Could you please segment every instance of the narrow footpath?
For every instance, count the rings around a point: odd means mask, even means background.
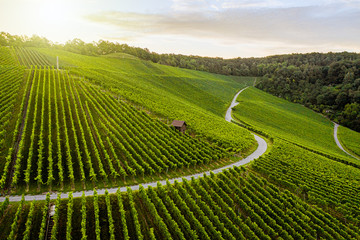
[[[338,128],[340,125],[334,122],[334,139],[338,147],[348,155],[358,160],[360,160],[359,158],[351,154],[344,149],[339,140],[337,134],[338,136],[337,131],[338,133]]]
[[[206,175],[210,175],[210,172],[216,173],[220,173],[226,169],[231,168],[235,166],[242,166],[259,157],[265,153],[267,149],[267,144],[265,140],[257,135],[253,134],[258,144],[257,149],[251,154],[244,159],[239,160],[239,161],[217,169],[196,174],[170,179],[169,180],[170,183],[174,183],[175,181],[182,182],[183,178],[190,180],[194,177],[196,179],[201,177],[205,174]],[[140,185],[146,188],[150,186],[155,187],[157,186],[157,182],[159,182],[163,185],[166,185],[166,180],[159,181],[147,183],[145,183],[120,188],[121,193],[127,191],[127,187],[131,188],[133,190],[138,190]],[[231,114],[232,110],[238,103],[236,100],[239,94],[247,88],[247,87],[238,92],[234,97],[226,113],[225,118],[226,121],[231,122],[232,118]],[[47,195],[41,194],[38,195],[26,195],[25,198],[26,201],[41,200],[45,200]],[[9,199],[10,202],[17,202],[21,201],[21,196],[17,195],[18,196],[10,196]],[[84,191],[82,191],[73,192],[73,197],[81,197],[83,192]],[[108,193],[116,193],[119,188],[108,188]],[[93,190],[89,190],[84,192],[86,196],[93,196]],[[100,195],[105,194],[105,189],[97,189],[97,193]],[[54,193],[50,195],[50,199],[56,199],[58,194]],[[62,193],[60,198],[68,198],[68,193]],[[0,202],[4,201],[6,197],[0,197]]]

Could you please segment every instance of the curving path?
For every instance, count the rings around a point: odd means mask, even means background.
[[[234,119],[232,119],[231,111],[232,113],[232,108],[239,104],[236,100],[241,92],[247,89],[249,87],[247,87],[243,89],[238,92],[234,97],[228,109],[227,110],[225,117],[225,120],[229,122],[230,122]]]
[[[340,125],[334,122],[334,139],[338,147],[347,154],[352,157],[358,160],[360,160],[359,158],[351,154],[344,149],[339,140],[337,135],[338,129],[338,128]]]
[[[244,165],[255,159],[259,157],[265,153],[267,149],[267,144],[265,140],[257,135],[253,134],[258,144],[258,148],[250,155],[243,159],[231,164],[214,170],[196,174],[186,176],[177,178],[169,179],[170,184],[176,181],[181,182],[183,178],[190,180],[194,177],[194,178],[198,178],[204,175],[210,175],[210,172],[217,173],[221,172],[226,169],[236,166]],[[225,118],[226,121],[231,122],[232,119],[231,114],[232,108],[239,104],[236,101],[238,95],[248,87],[246,87],[238,92],[234,97],[232,102],[226,113]],[[165,180],[129,186],[132,190],[138,190],[140,185],[142,185],[145,189],[149,186],[156,187],[158,182],[159,182],[163,185],[166,185],[166,180]],[[40,194],[38,195],[26,195],[25,198],[26,201],[39,200],[46,200],[46,194]],[[21,201],[21,196],[17,195],[18,196],[10,196],[9,201],[13,202],[17,202]],[[82,191],[73,192],[73,197],[81,197],[83,192]],[[108,188],[108,193],[116,193],[119,188]],[[105,194],[105,189],[98,189],[97,191],[98,195]],[[85,191],[85,195],[89,196],[93,195],[93,190]],[[56,199],[58,194],[52,193],[50,196],[51,199]],[[68,193],[62,193],[60,198],[68,198]],[[127,187],[121,187],[119,191],[125,192],[127,189]],[[0,197],[0,202],[4,201],[6,197]]]

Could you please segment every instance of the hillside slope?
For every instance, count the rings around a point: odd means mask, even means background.
[[[292,103],[281,98],[276,97],[255,88],[248,88],[238,97],[239,105],[235,107],[234,114],[236,118],[257,128],[275,137],[287,140],[312,149],[351,161],[356,161],[348,156],[339,149],[336,144],[333,137],[334,126],[332,122],[326,118],[299,104]]]
[[[89,57],[52,49],[1,48],[3,64],[0,68],[1,93],[0,100],[2,112],[0,120],[7,127],[0,134],[1,145],[0,160],[2,172],[0,184],[21,193],[57,190],[69,191],[127,185],[131,182],[146,181],[168,178],[174,170],[181,176],[190,171],[231,162],[234,154],[244,155],[255,142],[248,131],[224,120],[225,111],[237,89],[253,83],[253,78],[234,78],[152,64],[124,54],[112,54],[108,56]],[[71,192],[62,196],[59,192],[57,201],[44,201],[9,203],[7,198],[1,198],[0,213],[0,230],[7,239],[45,238],[49,206],[56,204],[55,215],[49,231],[53,239],[299,239],[359,239],[360,214],[359,205],[360,165],[346,156],[331,142],[333,130],[331,122],[319,115],[250,87],[240,93],[234,115],[250,128],[265,132],[269,137],[270,151],[247,167],[231,168],[220,173],[175,183],[146,189],[140,186],[138,191],[129,190],[125,193],[98,195],[96,190],[85,193],[94,197],[74,199]],[[190,134],[181,134],[167,125],[174,119],[186,120]],[[56,55],[60,57],[61,69],[56,70],[48,65],[55,64]]]
[[[103,57],[90,57],[58,50],[41,49],[40,52],[47,55],[50,60],[59,56],[61,66],[67,69],[73,74],[84,76],[91,81],[126,99],[138,104],[167,119],[178,119],[185,120],[196,133],[217,142],[224,147],[231,147],[240,150],[246,149],[254,143],[253,137],[246,130],[242,130],[230,123],[224,122],[223,116],[233,95],[240,89],[247,85],[252,84],[254,78],[238,77],[230,77],[202,72],[170,67],[145,61],[135,60],[131,58],[123,58],[123,59]]]
[[[250,87],[243,91],[236,100],[240,102],[234,109],[234,116],[245,125],[265,133],[274,139],[272,150],[254,162],[251,168],[260,173],[274,183],[293,192],[311,203],[323,208],[342,219],[359,223],[360,219],[360,213],[357,206],[359,206],[360,162],[344,153],[336,144],[333,137],[334,129],[333,123],[324,117],[302,106],[271,95],[255,88]]]
[[[107,57],[99,58],[86,57],[77,61],[82,67],[69,67],[65,70],[57,70],[49,66],[51,59],[35,49],[13,48],[3,48],[4,56],[0,73],[3,77],[2,112],[0,120],[7,126],[0,134],[1,146],[0,161],[1,173],[0,188],[15,189],[19,192],[72,189],[84,189],[96,186],[106,187],[133,184],[139,181],[152,181],[163,176],[169,178],[193,171],[201,171],[224,165],[234,153],[242,154],[256,143],[250,133],[242,129],[238,130],[223,119],[221,112],[226,105],[222,99],[223,91],[216,90],[219,86],[236,88],[247,84],[252,79],[234,79],[189,71],[183,73],[168,67],[164,72],[155,65],[132,58]],[[187,122],[191,134],[201,136],[196,138],[180,134],[171,127],[141,111],[145,108],[154,112],[160,111],[163,118],[168,118],[167,123],[174,119],[181,119]],[[233,132],[237,132],[235,143],[226,137]],[[133,107],[134,99],[142,106]],[[141,103],[155,103],[155,108]],[[95,63],[99,68],[86,68]],[[71,56],[70,60],[85,56]],[[10,119],[11,112],[15,117]],[[67,52],[60,52],[66,56]],[[125,74],[126,80],[122,81]]]
[[[343,147],[344,147],[352,152],[358,156],[360,156],[360,133],[354,131],[345,127],[340,127],[338,133],[338,137]]]

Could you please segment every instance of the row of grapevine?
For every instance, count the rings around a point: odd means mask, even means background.
[[[46,197],[46,200],[44,205],[43,208],[39,208],[39,211],[42,211],[42,215],[40,229],[39,234],[38,232],[39,239],[44,239],[45,237],[46,232],[46,228],[48,216],[49,207],[50,199],[50,194],[48,193]]]
[[[24,133],[27,134],[27,129],[29,122],[33,121],[33,123],[30,138],[30,144],[27,157],[26,163],[26,167],[24,180],[27,185],[27,190],[29,187],[30,177],[30,173],[32,165],[32,159],[34,154],[33,149],[34,151],[34,146],[37,142],[35,138],[36,136],[37,123],[39,96],[40,83],[41,69],[37,72],[35,68],[33,83],[33,87],[32,87],[29,99],[29,105],[27,113],[24,122]],[[25,135],[21,140],[19,151],[20,152],[20,156],[16,163],[14,176],[12,184],[16,185],[20,176],[21,160],[21,156],[26,156],[25,153],[22,155],[23,147],[24,149]],[[34,108],[31,110],[33,98],[35,98]],[[34,117],[30,117],[32,112]],[[36,83],[36,88],[35,86]]]
[[[52,182],[55,180],[53,170],[54,161],[53,152],[53,144],[53,132],[52,127],[53,122],[52,118],[53,114],[52,101],[47,100],[48,104],[47,106],[48,110],[48,117],[47,115],[48,123],[48,146],[47,157],[48,155],[47,161],[48,165],[47,170],[48,177],[46,183],[51,189]],[[54,90],[52,86],[54,75],[50,74],[48,74],[48,90],[47,88],[48,99],[52,99],[52,92],[54,92]],[[37,179],[38,177],[38,182],[41,182],[42,177],[41,174],[42,171],[41,166],[38,166],[38,174]],[[54,111],[57,112],[57,109]]]
[[[55,157],[56,155],[58,174],[58,178],[57,178],[60,184],[60,188],[62,189],[63,187],[64,177],[63,160],[63,156],[61,140],[60,122],[59,111],[59,102],[58,98],[57,87],[58,81],[56,81],[58,75],[56,75],[52,70],[54,94],[53,97],[55,112],[55,119],[56,125],[55,123],[56,129],[56,141],[55,139],[56,147],[56,152]],[[49,168],[49,172],[52,172],[53,170]],[[49,167],[51,166],[49,163]]]
[[[86,218],[87,214],[85,193],[82,194],[81,207],[81,236],[81,240],[85,240],[87,239],[86,228],[86,222],[87,224]]]
[[[51,240],[55,240],[57,239],[57,235],[59,231],[59,223],[60,219],[59,219],[61,215],[60,214],[60,207],[61,197],[61,193],[59,193],[57,199],[55,203],[55,213],[53,217],[53,226],[51,230]],[[65,230],[64,232],[66,232]]]
[[[115,231],[114,222],[112,214],[112,208],[108,191],[106,189],[105,193],[105,197],[107,210],[109,226],[109,230],[110,238],[111,240],[115,240]]]
[[[0,207],[0,218],[2,217],[5,211],[5,210],[9,204],[9,199],[7,196],[4,201],[2,203]]]
[[[360,212],[357,206],[360,206],[359,190],[360,192],[360,170],[329,159],[303,149],[293,144],[278,140],[273,149],[269,154],[256,160],[253,166],[255,170],[263,174],[268,175],[269,179],[283,187],[287,188],[302,197],[302,198],[327,209],[329,208],[341,215],[346,220],[360,223]]]
[[[45,135],[44,130],[45,132],[45,126],[49,126],[51,126],[48,124],[46,125],[45,120],[45,108],[48,106],[45,106],[45,90],[47,78],[48,71],[45,70],[44,73],[42,85],[41,96],[41,100],[40,121],[40,131],[38,143],[38,149],[37,170],[37,175],[34,180],[37,180],[39,186],[43,183],[42,180],[42,168],[44,157],[44,152],[46,138],[44,142]],[[46,110],[49,112],[48,108]]]
[[[17,230],[19,226],[18,222],[20,217],[20,215],[22,211],[25,200],[24,196],[23,194],[21,202],[18,206],[16,213],[11,225],[11,229],[10,233],[7,238],[9,240],[15,239],[16,237]]]
[[[320,208],[309,205],[303,200],[287,190],[281,190],[270,183],[265,179],[243,169],[233,168],[216,175],[207,176],[189,181],[185,179],[183,183],[175,182],[174,186],[168,182],[166,186],[159,185],[155,188],[144,189],[141,185],[139,191],[133,192],[128,188],[126,193],[121,193],[119,188],[116,194],[109,194],[106,190],[104,195],[98,195],[95,189],[93,197],[87,197],[83,194],[80,199],[72,198],[71,192],[68,199],[57,199],[52,234],[52,239],[189,239],[336,239],[359,239],[359,226],[341,220],[327,213]],[[36,211],[44,212],[42,208],[34,208],[38,202],[23,203],[14,206],[6,205],[6,214],[0,220],[6,217],[13,219],[12,227],[4,232],[4,236],[13,236],[19,232],[20,227],[16,224],[20,216],[19,209],[30,208],[22,221],[24,225],[24,236],[27,236],[29,230],[38,228],[32,222],[30,211],[36,215]],[[44,227],[43,222],[40,231],[42,235]]]
[[[26,225],[25,233],[24,231],[23,238],[24,240],[28,240],[30,239],[30,235],[31,231],[32,223],[34,215],[35,204],[35,200],[31,203],[30,208],[26,222],[25,227]]]
[[[132,218],[130,223],[132,223],[135,231],[134,232],[134,238],[141,240],[143,240],[144,237],[142,232],[141,231],[141,226],[139,220],[138,214],[135,203],[132,190],[129,188],[127,188],[127,193],[129,201],[129,210],[131,214],[131,218]]]
[[[72,193],[69,193],[69,198],[67,208],[67,216],[66,233],[66,240],[71,240],[72,226],[72,221],[73,205],[73,198]]]
[[[101,240],[100,235],[101,232],[100,227],[99,210],[98,197],[97,192],[98,191],[94,190],[94,209],[95,225],[95,230],[96,240]]]
[[[58,77],[60,104],[60,110],[62,114],[62,122],[64,130],[63,131],[63,140],[65,144],[65,148],[66,164],[68,171],[68,176],[70,180],[71,185],[73,186],[75,177],[74,178],[73,162],[73,158],[71,152],[70,142],[68,125],[67,120],[67,118],[68,114],[66,114],[64,97],[66,98],[64,90],[61,90],[66,88],[65,83],[64,85],[60,79],[64,79],[64,73],[62,72],[57,72]]]
[[[120,191],[120,189],[118,189],[117,194],[116,192],[118,203],[120,218],[120,222],[122,235],[121,233],[121,237],[122,236],[124,240],[129,240],[129,233],[126,220],[126,211],[125,211],[123,202],[122,195]]]

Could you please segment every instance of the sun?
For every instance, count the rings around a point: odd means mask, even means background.
[[[39,22],[46,28],[50,27],[55,28],[62,28],[66,27],[69,22],[71,7],[67,4],[68,2],[67,1],[55,0],[44,0],[39,4],[39,8],[37,17]]]

